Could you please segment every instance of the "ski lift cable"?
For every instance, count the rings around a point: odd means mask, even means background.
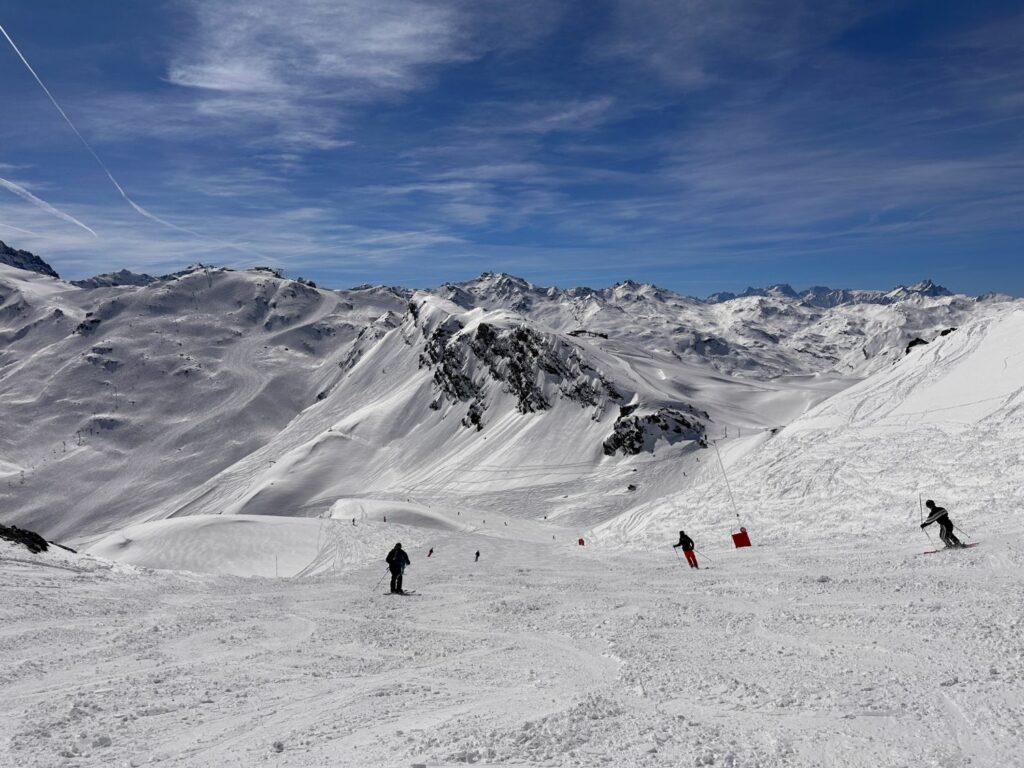
[[[128,195],[98,154],[77,128],[15,43],[4,27],[0,24],[0,32],[10,45],[52,104],[75,135],[103,171],[122,198],[140,215],[164,226],[216,244],[256,256],[263,255],[244,246],[220,240],[168,221],[147,210],[138,204]]]
[[[740,518],[738,511],[728,478],[726,470],[716,441],[713,441],[715,449],[716,455],[721,468],[733,510],[739,522]]]

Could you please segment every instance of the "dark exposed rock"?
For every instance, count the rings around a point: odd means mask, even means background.
[[[124,286],[144,286],[158,281],[158,278],[142,273],[136,273],[123,269],[117,272],[106,273],[82,280],[72,280],[71,284],[84,289],[91,289]]]
[[[909,342],[905,350],[905,354],[910,352],[915,347],[928,344],[928,342],[920,337],[916,337]]]
[[[578,348],[557,335],[545,334],[526,325],[502,327],[480,322],[472,333],[464,333],[460,321],[450,317],[430,331],[420,357],[420,366],[432,368],[437,395],[430,408],[439,409],[443,401],[471,403],[462,424],[483,429],[483,415],[487,408],[488,381],[499,383],[503,391],[515,397],[517,409],[522,413],[533,413],[551,409],[553,395],[586,406],[599,406],[608,400],[621,400],[618,392],[595,370],[587,364]],[[412,317],[418,320],[418,313],[413,309]]]
[[[620,451],[626,455],[636,455],[644,451],[652,452],[658,439],[665,439],[671,443],[687,440],[703,441],[705,437],[705,425],[702,420],[711,420],[707,413],[688,407],[685,413],[679,409],[663,407],[648,413],[638,412],[638,405],[624,406],[614,425],[612,434],[603,442],[604,454],[611,456]]]
[[[0,539],[4,539],[25,546],[31,553],[38,553],[48,551],[48,546],[47,541],[37,533],[13,526],[8,527],[0,524]]]
[[[58,273],[48,264],[44,260],[32,253],[25,250],[13,249],[0,240],[0,263],[23,270],[34,272],[59,279]]]

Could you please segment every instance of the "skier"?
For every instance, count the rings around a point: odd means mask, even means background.
[[[953,530],[954,525],[951,521],[945,508],[937,506],[933,500],[926,500],[925,505],[929,511],[929,516],[921,525],[922,530],[936,521],[940,527],[940,538],[947,548],[963,548],[964,544],[954,535]]]
[[[432,549],[434,548],[430,548],[427,556],[429,559],[432,555],[434,550]]]
[[[397,543],[394,547],[388,554],[386,558],[391,575],[391,588],[390,590],[392,594],[404,594],[402,587],[403,574],[405,567],[411,564],[408,555],[402,548],[401,543]]]
[[[694,541],[681,530],[679,532],[679,542],[673,545],[673,548],[682,548],[688,563],[691,568],[699,568],[694,549],[695,549]]]
[[[480,557],[480,552],[478,549],[475,553],[475,561],[473,562],[478,562]]]

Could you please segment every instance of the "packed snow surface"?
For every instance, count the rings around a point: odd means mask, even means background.
[[[406,583],[417,595],[386,596],[381,547],[372,563],[302,579],[243,578],[141,570],[87,557],[32,555],[5,550],[0,565],[3,581],[0,764],[28,768],[48,766],[489,766],[864,766],[1020,766],[1024,733],[1024,551],[1018,526],[990,533],[976,549],[921,555],[930,546],[921,532],[898,539],[871,536],[729,551],[722,541],[697,541],[705,571],[683,567],[665,540],[655,551],[635,553],[440,532],[411,544]],[[370,534],[348,523],[337,532],[358,547]]]

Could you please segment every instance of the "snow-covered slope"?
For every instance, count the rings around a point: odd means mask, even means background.
[[[402,307],[404,301],[386,292],[367,291],[337,294],[258,273],[203,269],[153,285],[82,291],[50,278],[4,273],[0,282],[0,407],[6,427],[0,435],[0,458],[18,467],[19,479],[0,486],[0,498],[11,519],[62,537],[102,531],[143,515],[162,499],[190,488],[261,446],[340,377],[348,346],[379,316]]]
[[[585,532],[628,511],[639,514],[690,488],[707,466],[706,441],[728,435],[758,441],[848,386],[905,358],[911,341],[941,339],[944,331],[1001,306],[918,286],[889,293],[886,299],[818,306],[782,290],[711,304],[631,281],[600,290],[541,288],[510,275],[486,273],[474,281],[421,292],[369,286],[330,292],[262,270],[244,272],[198,267],[145,284],[80,289],[50,277],[4,268],[0,280],[0,417],[17,427],[0,432],[0,499],[11,521],[78,542],[92,541],[128,525],[175,516],[236,514],[316,517],[347,503],[411,503],[483,520],[546,522]]]
[[[720,445],[740,517],[764,541],[800,536],[823,538],[838,534],[864,537],[866,541],[911,529],[920,517],[919,496],[936,499],[967,529],[995,531],[1015,520],[1024,486],[1024,402],[1024,308],[1018,303],[991,305],[965,325],[930,344],[914,347],[900,362],[825,401],[777,433],[724,441]],[[717,458],[707,461],[691,487],[609,522],[599,533],[615,541],[665,538],[682,518],[708,536],[720,538],[738,523]]]

